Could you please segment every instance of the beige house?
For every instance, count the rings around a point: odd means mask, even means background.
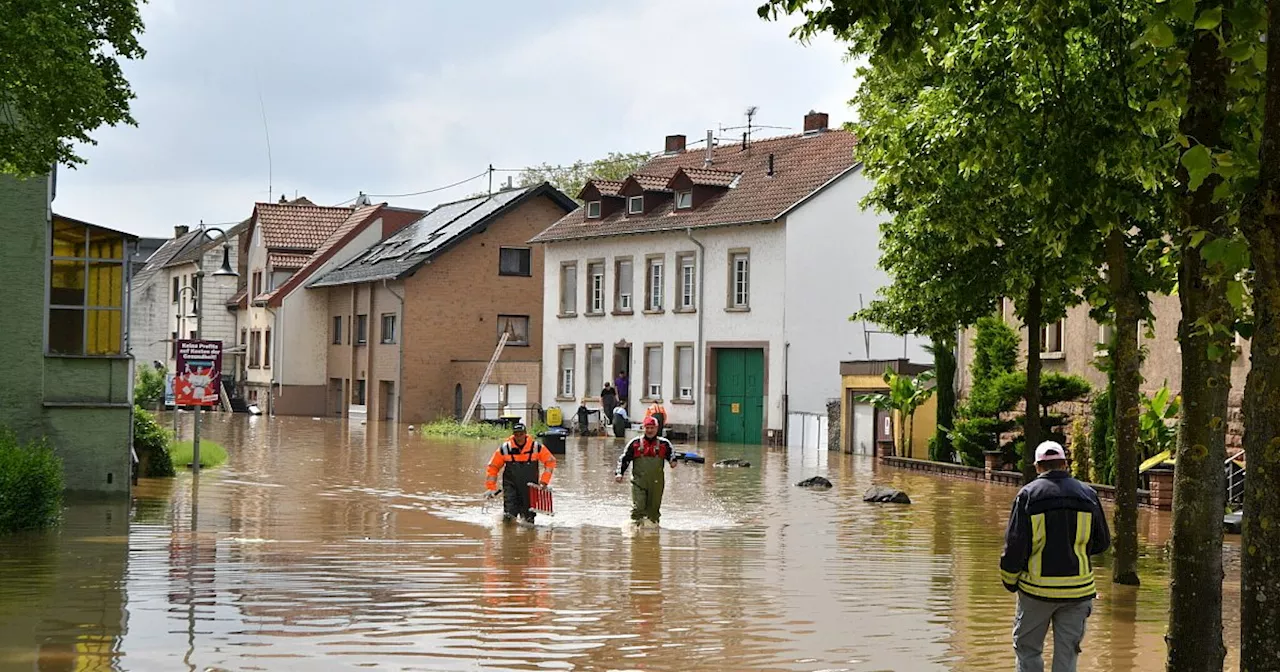
[[[1045,371],[1077,375],[1086,378],[1096,391],[1106,386],[1107,378],[1092,364],[1103,349],[1102,344],[1110,340],[1110,326],[1101,326],[1089,316],[1089,307],[1084,304],[1071,308],[1065,318],[1043,328],[1041,360]],[[1143,378],[1142,391],[1149,396],[1166,384],[1176,393],[1181,389],[1181,349],[1176,337],[1181,313],[1177,296],[1155,296],[1152,301],[1153,323],[1140,326],[1140,345],[1147,353],[1141,370]],[[1248,367],[1249,345],[1247,340],[1237,339],[1237,355],[1232,368],[1232,386],[1229,403],[1228,446],[1239,446],[1242,434],[1240,410]],[[969,329],[964,334],[957,352],[957,386],[961,397],[965,397],[973,385],[970,369],[973,359],[974,329]],[[1026,330],[1015,315],[1013,303],[1007,299],[1000,304],[1001,318],[1009,325],[1020,330],[1023,338],[1021,356],[1026,359]],[[1077,404],[1075,408],[1065,409],[1072,414],[1088,416],[1091,410],[1087,404]],[[1148,327],[1154,327],[1154,335],[1148,334]]]

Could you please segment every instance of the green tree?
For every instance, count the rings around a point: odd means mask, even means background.
[[[869,403],[882,410],[895,411],[899,414],[899,445],[903,451],[903,456],[911,457],[913,453],[914,412],[934,395],[935,388],[931,383],[935,377],[934,371],[926,371],[915,376],[900,375],[892,371],[886,371],[883,378],[889,389],[888,393],[877,393],[858,396],[857,401]]]
[[[546,163],[525,169],[519,174],[518,181],[521,186],[531,186],[544,182],[549,182],[558,189],[572,198],[576,198],[588,179],[595,178],[614,180],[621,180],[633,173],[651,158],[649,154],[642,152],[611,152],[605,157],[592,161],[580,160],[566,166],[554,166]]]
[[[148,365],[142,365],[137,368],[135,379],[134,396],[134,404],[146,408],[151,408],[158,404],[164,396],[166,374],[164,368],[158,368]]]
[[[128,106],[134,95],[120,67],[120,60],[140,59],[146,54],[137,39],[143,28],[136,0],[95,0],[91,2],[62,2],[54,0],[21,0],[0,3],[0,172],[26,176],[46,173],[55,163],[71,166],[85,162],[74,150],[74,143],[95,144],[90,134],[103,125],[135,124]]]

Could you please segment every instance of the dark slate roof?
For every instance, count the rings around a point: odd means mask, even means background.
[[[198,231],[191,231],[182,236],[168,240],[150,256],[144,268],[133,276],[132,285],[136,287],[144,287],[153,277],[198,236]]]
[[[424,263],[528,200],[546,195],[568,212],[576,208],[578,204],[546,182],[539,185],[513,189],[439,205],[412,224],[312,282],[308,287],[322,287],[402,278],[416,270]]]
[[[169,267],[191,263],[198,263],[206,251],[222,246],[223,238],[210,236],[201,243],[199,239],[200,228],[196,228],[189,233],[193,234],[179,252],[163,265]],[[249,219],[225,230],[228,241],[230,241],[243,232],[248,227]]]
[[[587,219],[583,208],[577,208],[531,240],[536,243],[774,221],[838,177],[847,173],[858,164],[853,156],[857,138],[847,131],[833,130],[824,132],[756,140],[745,150],[735,143],[714,148],[711,166],[704,166],[705,150],[692,150],[653,158],[635,171],[640,175],[669,179],[682,167],[692,179],[733,186],[711,196],[696,208],[675,210],[672,199],[640,215],[627,214],[625,208],[607,217]],[[774,157],[774,173],[767,173],[770,155]],[[727,180],[727,174],[738,174],[736,180]],[[690,172],[701,168],[711,168],[706,171]],[[637,178],[646,189],[644,178]]]

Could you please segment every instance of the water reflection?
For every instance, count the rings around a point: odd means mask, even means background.
[[[0,539],[0,667],[27,669],[305,669],[528,670],[532,669],[1005,670],[1013,665],[1010,636],[1013,599],[1001,586],[995,568],[1012,489],[875,468],[870,461],[826,453],[706,445],[707,465],[681,465],[668,477],[662,529],[633,531],[628,527],[629,489],[611,481],[620,439],[572,440],[556,474],[557,516],[541,516],[535,530],[499,524],[480,498],[484,465],[494,446],[470,441],[432,441],[385,425],[352,426],[330,419],[211,418],[206,434],[229,447],[230,464],[200,475],[198,510],[193,510],[191,477],[140,483],[130,509],[122,504],[78,503],[69,507],[61,532]],[[1141,518],[1143,588],[1113,587],[1103,575],[1080,670],[1161,670],[1166,605],[1168,517],[1144,513]],[[859,496],[874,481],[911,492],[911,507],[864,505]],[[824,474],[837,484],[827,492],[794,488],[795,481]],[[730,456],[751,461],[750,469],[715,468],[710,463]],[[1229,585],[1227,607],[1234,612],[1239,594]],[[1228,548],[1228,567],[1238,567],[1238,549]],[[1233,640],[1239,621],[1227,618]]]

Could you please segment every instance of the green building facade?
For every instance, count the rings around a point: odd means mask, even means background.
[[[133,365],[128,352],[128,317],[129,253],[137,237],[52,213],[55,175],[23,180],[0,174],[0,344],[0,424],[13,429],[22,440],[46,437],[63,461],[67,491],[128,495],[132,462],[131,446]]]

